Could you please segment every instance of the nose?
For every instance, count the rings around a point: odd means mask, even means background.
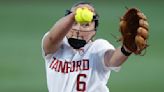
[[[80,23],[77,23],[73,25],[72,29],[77,31],[81,30],[81,26]]]
[[[73,36],[79,39],[83,39],[80,37],[80,33],[81,27],[80,23],[77,23],[72,26],[72,32],[73,30],[72,35]]]

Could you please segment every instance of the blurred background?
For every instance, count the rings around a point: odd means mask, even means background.
[[[64,16],[65,10],[68,9],[75,3],[80,0],[0,0],[0,92],[48,92],[47,87],[44,61],[41,54],[41,40],[44,33],[48,31],[58,19]],[[163,39],[164,31],[164,25],[163,21],[164,11],[164,1],[160,0],[111,0],[85,0],[91,2],[92,2],[100,16],[100,23],[97,34],[96,38],[102,38],[106,39],[116,47],[120,46],[120,43],[116,42],[116,40],[111,34],[118,36],[120,35],[119,30],[119,18],[126,12],[125,6],[130,7],[137,7],[144,12],[148,19],[150,26],[150,33],[148,42],[150,46],[147,50],[146,56],[140,56],[132,55],[122,67],[121,71],[117,73],[113,71],[108,83],[108,88],[109,86],[111,92],[164,92],[164,57],[164,43]]]

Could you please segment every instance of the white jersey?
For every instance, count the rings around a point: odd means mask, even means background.
[[[87,44],[81,49],[77,51],[78,50],[75,50],[71,47],[70,46],[66,37],[63,40],[62,44],[58,50],[55,53],[51,54],[46,55],[48,56],[43,55],[45,54],[43,48],[43,39],[42,42],[42,53],[45,60],[46,69],[47,79],[47,83],[49,92],[109,92],[109,90],[107,86],[107,83],[112,69],[117,71],[120,68],[118,67],[113,68],[109,67],[106,67],[104,63],[104,55],[107,50],[111,50],[112,51],[116,49],[107,41],[102,39],[100,39],[96,40]]]

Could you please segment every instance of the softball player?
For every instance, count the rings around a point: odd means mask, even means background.
[[[98,24],[98,20],[99,18],[97,13],[96,12],[94,6],[89,3],[82,2],[74,5],[73,6],[67,13],[66,16],[65,16],[58,20],[54,26],[52,27],[50,31],[45,34],[42,40],[42,52],[45,63],[47,78],[47,83],[49,92],[109,92],[107,85],[108,80],[110,76],[110,74],[112,70],[117,71],[119,71],[120,67],[125,61],[131,53],[130,51],[129,51],[123,46],[115,49],[113,45],[106,40],[102,39],[98,39],[93,41],[92,39],[95,35],[97,31]],[[76,13],[75,12],[77,8],[84,8],[82,7],[88,8],[94,14],[92,22],[87,23],[83,24],[80,24],[75,21],[75,17]]]

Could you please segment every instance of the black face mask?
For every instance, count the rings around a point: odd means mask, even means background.
[[[87,42],[86,41],[81,39],[70,38],[69,37],[68,42],[74,49],[78,49],[82,47],[84,47]]]

